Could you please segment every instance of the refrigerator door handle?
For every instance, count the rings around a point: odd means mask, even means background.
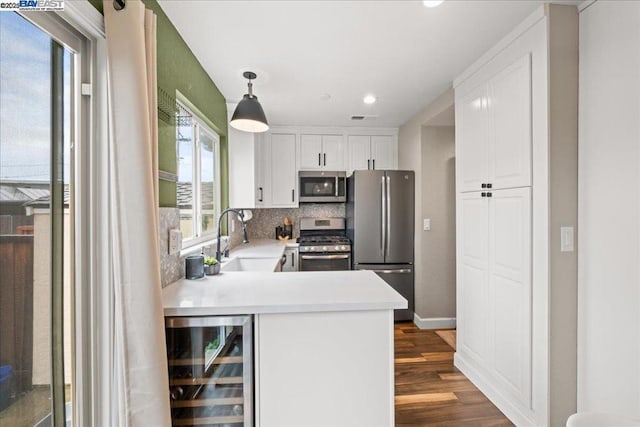
[[[390,212],[391,206],[391,201],[390,176],[386,176],[386,231],[385,236],[386,234],[385,258],[389,255],[390,247],[389,249],[390,244],[390,240],[389,236],[391,236],[391,216]]]
[[[387,236],[386,235],[386,220],[387,212],[386,214],[387,205],[386,207],[385,182],[385,176],[383,175],[381,179],[381,250],[384,258],[385,253],[386,241]]]

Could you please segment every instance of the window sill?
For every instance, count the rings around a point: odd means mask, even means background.
[[[183,247],[179,254],[180,258],[191,254],[200,253],[204,247],[214,247],[217,243],[218,239],[211,236],[207,236],[200,239],[189,242],[189,244],[187,247]],[[229,238],[228,236],[221,236],[222,240],[221,244],[224,245],[225,243],[228,244]]]

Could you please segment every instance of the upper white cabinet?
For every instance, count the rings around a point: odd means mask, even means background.
[[[490,80],[488,86],[489,138],[489,171],[487,180],[494,189],[519,187],[531,185],[532,146],[531,103],[531,64],[530,53],[526,55],[507,67]]]
[[[256,208],[265,207],[265,188],[263,160],[264,156],[264,135],[239,131],[229,125],[227,135],[229,158],[229,205],[233,208]],[[229,120],[236,104],[228,104]]]
[[[299,170],[335,170],[340,171],[344,170],[345,158],[344,140],[342,135],[300,134],[300,157]]]
[[[488,188],[493,189],[511,188],[531,185],[531,154],[532,150],[531,105],[531,56],[527,54],[500,71],[490,79],[458,97],[456,104],[456,141],[459,146],[457,164],[460,171],[459,191],[475,191]]]
[[[458,191],[478,191],[488,180],[488,167],[489,149],[488,136],[487,91],[486,84],[482,84],[465,95],[457,98],[455,106],[456,110],[456,164],[458,171]]]
[[[291,133],[268,133],[266,137],[268,141],[266,145],[269,151],[269,158],[268,167],[265,171],[265,175],[269,184],[269,207],[298,207],[296,191],[297,187],[296,148],[296,135]]]
[[[350,135],[348,138],[348,171],[351,172],[355,170],[371,169],[371,143],[370,136],[362,136]]]
[[[238,131],[230,126],[228,132],[229,162],[229,194],[230,206],[236,208],[281,208],[298,206],[298,170],[352,171],[356,169],[397,169],[397,129],[389,128],[369,128],[356,130],[363,135],[349,135],[356,128],[339,128],[275,126],[266,132],[256,134]],[[234,110],[235,106],[229,103],[228,108],[229,114]]]
[[[397,169],[397,148],[396,137],[392,135],[348,135],[348,166],[347,170],[349,174],[355,170]]]
[[[375,135],[371,137],[371,149],[372,169],[397,169],[397,149],[394,137],[386,135],[380,136]]]

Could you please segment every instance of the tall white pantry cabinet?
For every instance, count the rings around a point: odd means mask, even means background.
[[[454,363],[518,426],[565,425],[567,416],[576,411],[576,318],[577,258],[574,252],[560,252],[560,227],[575,227],[577,220],[577,139],[578,11],[575,6],[544,5],[454,81],[456,109],[457,273],[457,351]]]

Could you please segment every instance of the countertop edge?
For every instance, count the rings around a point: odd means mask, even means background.
[[[313,304],[293,306],[253,306],[213,307],[182,307],[178,308],[174,307],[164,309],[164,316],[198,316],[221,315],[235,315],[274,314],[324,312],[365,311],[383,311],[399,309],[405,309],[409,306],[405,299],[403,302],[358,303]]]

